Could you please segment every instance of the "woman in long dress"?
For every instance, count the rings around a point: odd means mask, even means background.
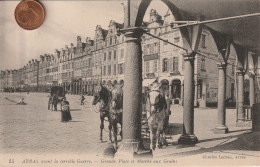
[[[69,122],[67,121],[72,120],[72,118],[70,112],[69,102],[65,100],[67,99],[64,97],[62,102],[61,103],[62,107],[61,114],[61,122]]]

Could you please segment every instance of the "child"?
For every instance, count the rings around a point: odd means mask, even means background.
[[[81,105],[84,105],[84,102],[85,98],[83,94],[81,97]]]

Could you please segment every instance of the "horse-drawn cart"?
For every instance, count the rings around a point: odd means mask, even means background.
[[[55,86],[51,87],[50,97],[49,100],[48,105],[49,107],[47,108],[50,108],[50,106],[54,106],[54,110],[57,110],[57,104],[60,103],[61,103],[62,99],[65,97],[66,93],[63,87],[59,86]]]

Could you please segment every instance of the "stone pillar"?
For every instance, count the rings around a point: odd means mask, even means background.
[[[194,144],[198,142],[198,140],[196,136],[194,134],[194,58],[196,53],[192,52],[194,53],[192,53],[188,55],[184,55],[184,67],[185,65],[184,72],[184,83],[185,87],[184,92],[184,97],[183,118],[183,133],[180,137],[178,141],[179,144]]]
[[[253,106],[253,110],[252,125],[252,131],[255,132],[260,132],[260,113],[259,111],[260,107],[260,103],[255,103]]]
[[[214,133],[219,134],[224,134],[228,132],[228,129],[226,125],[226,106],[225,102],[226,92],[226,63],[218,63],[219,74],[218,87],[218,124],[214,131]]]
[[[78,88],[78,83],[76,81],[75,86],[75,94],[77,94]]]
[[[141,41],[140,36],[141,38],[141,33],[140,29],[136,28],[137,29],[127,30],[125,31],[126,43],[126,54],[127,52],[125,66],[124,85],[123,106],[124,110],[123,119],[123,139],[121,144],[115,156],[122,157],[133,157],[135,152],[139,152],[142,147],[141,138],[141,124],[142,90],[142,60]]]
[[[250,100],[250,104],[251,108],[256,102],[255,97],[255,75],[251,74],[249,75],[250,85],[249,90]]]
[[[183,107],[184,95],[184,83],[182,81],[181,86],[181,104]]]
[[[72,81],[70,85],[70,90],[71,94],[74,94],[74,86]]]
[[[172,101],[172,84],[169,83],[169,97]]]
[[[244,126],[245,116],[245,110],[243,109],[244,101],[244,75],[243,68],[238,68],[237,71],[238,69],[237,76],[237,126]]]
[[[197,107],[198,105],[197,106],[198,102],[198,84],[196,79],[195,83],[195,87],[194,90],[195,88],[194,92],[195,90],[194,97],[194,107]]]

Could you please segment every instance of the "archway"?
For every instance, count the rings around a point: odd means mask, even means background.
[[[124,80],[120,80],[119,83],[121,85],[125,84],[124,83]]]
[[[162,81],[161,79],[161,85],[162,91],[164,94],[165,95],[169,95],[169,81],[167,79],[163,79]]]
[[[106,85],[106,81],[104,79],[102,82],[102,85]]]
[[[181,81],[178,79],[175,79],[174,81],[173,79],[170,86],[172,87],[170,94],[171,92],[172,99],[180,99],[181,97]]]
[[[124,110],[123,119],[123,135],[124,137],[117,153],[117,155],[128,153],[133,155],[136,150],[140,149],[141,144],[141,118],[142,98],[142,54],[141,39],[142,33],[147,33],[141,27],[143,23],[143,19],[146,11],[152,0],[139,0],[131,1],[129,0],[125,12],[125,16],[124,29],[120,31],[125,34],[126,40],[126,57],[124,75],[124,91],[123,106]],[[194,60],[201,34],[201,26],[192,26],[189,32],[187,27],[180,28],[180,37],[182,39],[179,45],[184,48],[182,54],[185,55],[184,61],[185,69],[185,78],[184,83],[186,87],[184,92],[185,96],[184,103],[183,120],[184,124],[183,133],[179,139],[179,143],[186,144],[193,144],[197,142],[197,138],[194,134],[194,96],[193,98],[194,90]],[[178,8],[168,0],[162,0],[169,8],[176,21],[182,21],[184,20]]]
[[[117,81],[115,79],[113,82],[114,87],[116,84],[117,86]]]

